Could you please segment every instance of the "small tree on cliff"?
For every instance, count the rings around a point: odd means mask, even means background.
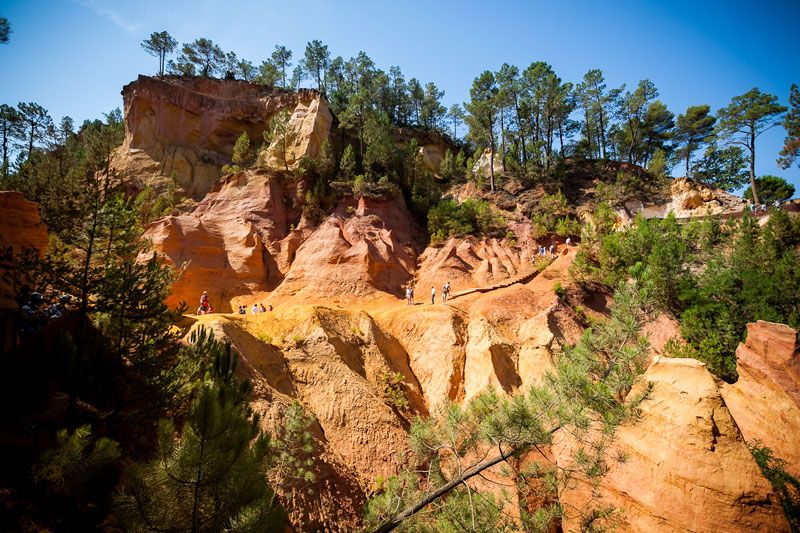
[[[264,139],[269,145],[269,151],[277,157],[283,164],[284,168],[288,171],[288,160],[287,156],[288,148],[292,141],[294,132],[290,126],[290,119],[291,115],[287,109],[282,109],[275,114],[271,119],[269,129],[264,131]]]
[[[174,38],[169,35],[166,31],[152,33],[150,37],[141,43],[142,48],[149,54],[158,58],[159,64],[158,75],[163,77],[166,64],[166,56],[174,51],[178,43]]]
[[[226,57],[221,48],[210,40],[206,38],[201,37],[190,43],[183,43],[182,53],[179,57],[176,65],[188,64],[193,66],[198,70],[200,75],[204,77],[211,77],[215,74],[224,66]]]
[[[232,158],[233,165],[224,165],[221,171],[225,174],[238,172],[247,167],[252,162],[253,154],[250,148],[250,139],[246,132],[243,132],[237,139],[233,147]]]
[[[465,408],[446,406],[426,420],[416,420],[410,431],[411,455],[398,476],[389,479],[367,505],[365,522],[373,532],[388,532],[408,521],[412,529],[445,531],[452,530],[488,531],[493,530],[546,530],[565,514],[577,512],[588,530],[600,524],[609,510],[562,508],[558,497],[580,480],[595,481],[607,471],[609,458],[607,452],[617,426],[635,415],[636,409],[647,393],[629,395],[636,377],[642,373],[649,342],[638,334],[651,307],[648,293],[633,282],[621,286],[616,293],[610,319],[585,332],[580,342],[559,357],[554,371],[547,374],[543,384],[506,400],[491,390],[477,397]],[[513,504],[482,490],[469,481],[502,462],[510,469],[509,478],[516,480],[521,510],[518,520],[504,513],[504,506]],[[557,432],[576,440],[571,457],[561,458],[570,463],[569,468],[558,468],[548,450]],[[522,468],[517,460],[525,452],[537,454],[528,467]],[[542,502],[538,508],[526,508],[526,502]]]

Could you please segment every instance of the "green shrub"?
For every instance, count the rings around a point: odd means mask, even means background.
[[[79,498],[108,471],[119,460],[120,452],[118,443],[107,438],[93,439],[89,425],[79,427],[70,434],[66,429],[59,431],[55,447],[47,451],[33,470],[33,479],[38,484],[44,485],[49,492],[62,496]]]
[[[563,300],[566,296],[566,292],[560,282],[556,282],[553,287],[554,292],[558,298]]]
[[[764,475],[777,492],[792,531],[800,531],[800,480],[786,471],[787,462],[774,456],[771,449],[762,445],[758,440],[748,445],[756,462]]]
[[[428,229],[432,237],[436,235],[438,240],[443,240],[451,236],[476,233],[487,234],[496,230],[504,224],[504,219],[495,213],[488,201],[469,199],[460,204],[454,200],[444,200],[428,211]]]
[[[403,375],[398,372],[385,371],[378,374],[378,383],[382,390],[383,397],[387,404],[400,411],[406,411],[409,407],[409,403],[401,385],[404,381]]]
[[[557,220],[555,227],[555,233],[562,237],[579,235],[581,230],[580,222],[570,217],[562,217]]]
[[[354,195],[358,196],[362,195],[365,191],[366,178],[363,174],[355,176],[353,182],[352,189]]]

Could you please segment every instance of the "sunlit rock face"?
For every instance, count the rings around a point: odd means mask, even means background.
[[[242,81],[204,78],[188,78],[139,76],[137,80],[125,86],[122,90],[126,132],[123,145],[115,152],[114,169],[134,191],[148,185],[161,192],[174,184],[177,193],[200,201],[220,175],[221,166],[230,163],[234,145],[241,134],[246,133],[251,140],[251,146],[260,146],[271,119],[278,111],[287,110],[289,140],[279,156],[272,145],[266,162],[276,168],[295,168],[301,156],[317,157],[323,142],[329,135],[332,117],[326,101],[317,91],[306,89],[291,91],[268,88]]]

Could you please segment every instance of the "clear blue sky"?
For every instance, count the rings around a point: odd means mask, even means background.
[[[333,55],[348,57],[363,49],[382,68],[399,65],[407,76],[437,83],[445,92],[446,103],[465,101],[472,79],[485,68],[495,70],[505,61],[523,68],[536,59],[550,62],[563,80],[578,81],[588,68],[602,68],[610,86],[651,78],[660,91],[660,97],[676,115],[690,105],[707,103],[716,111],[733,97],[755,86],[777,95],[785,105],[791,83],[800,83],[800,54],[798,47],[800,0],[722,1],[527,1],[505,2],[380,0],[350,1],[312,0],[286,1],[260,0],[217,2],[206,0],[163,1],[153,0],[0,0],[0,13],[12,22],[12,42],[0,47],[0,103],[35,101],[47,108],[56,119],[68,114],[79,123],[121,105],[120,88],[141,73],[153,74],[158,63],[138,46],[153,31],[167,30],[182,43],[203,35],[257,64],[268,57],[275,44],[284,44],[300,56],[306,42],[317,37],[328,45]],[[785,132],[777,127],[759,140],[756,172],[781,175],[793,182],[800,193],[800,168],[781,171],[774,162]]]

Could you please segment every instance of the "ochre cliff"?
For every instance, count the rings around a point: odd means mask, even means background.
[[[787,462],[787,471],[800,478],[800,355],[796,350],[797,331],[785,325],[759,321],[748,325],[747,338],[737,349],[737,370],[739,377],[736,383],[722,386],[721,392],[742,433],[749,442],[758,441],[772,450],[775,456]]]
[[[44,254],[48,241],[47,228],[41,220],[38,204],[28,200],[20,192],[10,191],[0,191],[0,213],[2,213],[2,223],[0,223],[0,253],[10,251],[12,258],[27,249],[32,249]],[[6,266],[0,261],[0,309],[15,309],[17,305],[13,298],[15,290],[9,283],[2,274]]]
[[[125,86],[122,91],[126,129],[124,143],[115,153],[114,168],[130,189],[138,190],[148,185],[161,192],[167,189],[169,182],[174,179],[177,194],[201,200],[219,176],[222,165],[230,163],[234,144],[242,133],[247,133],[253,147],[259,147],[263,140],[263,132],[269,128],[271,119],[280,109],[289,111],[288,127],[292,140],[286,147],[286,159],[292,169],[302,155],[317,156],[322,143],[328,136],[332,119],[326,100],[313,90],[287,91],[269,88],[241,81],[204,78],[159,78],[140,76],[137,80]],[[278,168],[285,168],[282,160]]]
[[[567,506],[580,509],[588,505],[612,506],[618,510],[606,521],[624,531],[683,531],[710,532],[790,531],[775,492],[756,464],[734,419],[705,365],[693,359],[656,358],[631,394],[641,393],[646,386],[653,387],[641,406],[641,415],[635,422],[617,429],[612,449],[607,452],[610,469],[596,488],[580,483],[562,493],[562,502]],[[562,434],[555,453],[561,468],[570,468],[570,439]],[[580,525],[568,517],[564,529],[577,529]]]

